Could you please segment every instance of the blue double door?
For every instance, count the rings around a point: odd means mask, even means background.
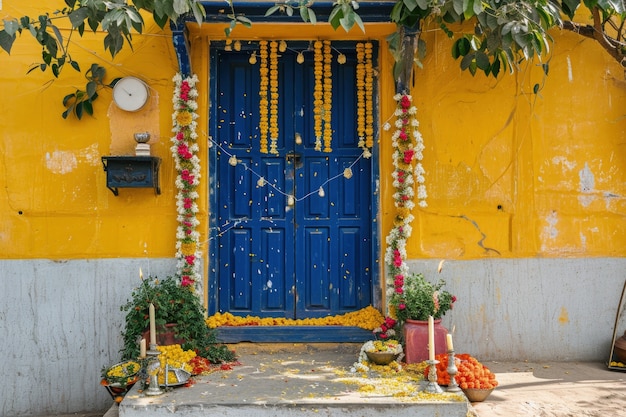
[[[259,124],[259,63],[252,64],[249,59],[255,50],[258,58],[258,43],[245,43],[240,51],[226,51],[218,45],[211,52],[211,94],[210,135],[217,144],[210,150],[210,266],[209,310],[265,317],[308,318],[339,314],[360,309],[371,304],[374,276],[376,219],[374,158],[364,158],[358,144],[356,120],[357,101],[354,44],[342,51],[349,58],[345,64],[333,63],[332,152],[327,153],[315,149],[313,100],[314,82],[313,52],[304,52],[305,63],[297,63],[297,52],[291,49],[280,53],[278,71],[279,81],[277,154],[261,152]]]

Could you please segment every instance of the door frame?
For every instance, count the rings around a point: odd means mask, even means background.
[[[208,314],[212,315],[219,311],[219,265],[218,252],[216,248],[218,235],[225,230],[218,223],[218,211],[210,209],[217,206],[217,153],[220,147],[210,142],[217,129],[217,122],[215,101],[216,87],[218,72],[215,65],[215,50],[225,44],[224,40],[212,41],[208,44],[209,76],[207,92],[208,96],[208,134],[209,140],[207,176],[208,211],[207,250],[208,255],[206,300]],[[371,167],[371,182],[369,186],[371,201],[370,220],[372,224],[370,231],[371,268],[370,272],[371,284],[371,304],[376,308],[380,308],[383,298],[383,291],[381,287],[382,267],[380,238],[381,234],[380,201],[380,176],[379,149],[380,129],[374,129],[375,137],[370,159]],[[379,77],[373,89],[374,103],[374,124],[379,126]],[[333,42],[341,43],[346,42],[355,43],[364,40],[360,39],[341,39],[333,39]],[[380,60],[380,54],[376,54],[376,61]],[[371,41],[378,43],[378,38]],[[254,37],[254,41],[262,40]],[[381,46],[377,44],[376,51]],[[327,156],[332,157],[332,152]]]

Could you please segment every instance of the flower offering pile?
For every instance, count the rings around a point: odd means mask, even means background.
[[[218,312],[206,319],[206,323],[209,328],[216,328],[222,326],[332,326],[353,326],[362,328],[368,330],[373,330],[378,327],[380,327],[380,323],[384,321],[384,318],[380,312],[371,305],[360,310],[339,315],[302,319],[292,319],[276,317],[269,317],[263,318],[256,316],[235,316],[230,313],[222,313]]]
[[[495,374],[475,358],[466,353],[455,354],[456,365],[458,372],[455,377],[455,379],[461,389],[494,389],[498,384]],[[450,376],[447,371],[448,363],[448,354],[439,354],[434,358],[439,362],[437,365],[438,384],[446,386],[450,384]],[[425,369],[425,375],[427,376],[428,369]]]
[[[107,384],[113,386],[124,387],[135,382],[137,378],[137,374],[141,367],[139,363],[135,361],[127,361],[115,365],[107,369],[104,369],[102,374],[103,380],[103,385]]]

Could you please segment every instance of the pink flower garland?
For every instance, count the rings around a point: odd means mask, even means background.
[[[199,184],[200,172],[200,161],[196,154],[199,149],[197,144],[196,121],[198,117],[196,100],[198,95],[195,85],[198,81],[196,76],[184,78],[178,73],[174,78],[175,90],[173,99],[174,111],[172,116],[174,137],[170,140],[173,144],[171,150],[178,173],[176,184],[178,191],[176,198],[178,216],[177,239],[176,248],[177,270],[181,280],[181,285],[192,288],[200,280],[199,261],[201,254],[198,247],[200,234],[196,229],[199,224],[197,217],[198,206],[196,201],[198,197],[197,188]]]
[[[415,117],[417,111],[412,102],[412,96],[405,94],[397,94],[394,98],[398,104],[395,113],[396,119],[395,124],[396,130],[392,136],[394,172],[392,174],[394,180],[393,184],[396,190],[394,194],[395,206],[397,210],[394,224],[387,238],[387,249],[385,257],[385,261],[388,266],[390,275],[394,277],[393,283],[388,286],[388,300],[392,294],[404,294],[404,279],[408,272],[406,248],[406,242],[411,234],[411,223],[414,217],[411,212],[415,205],[413,199],[415,194],[414,189],[415,178],[417,178],[418,204],[422,207],[426,207],[426,194],[424,172],[421,162],[424,147],[421,135],[417,129],[418,123]],[[400,303],[397,308],[404,309],[404,304]]]

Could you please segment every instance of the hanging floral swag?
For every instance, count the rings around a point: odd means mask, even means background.
[[[395,94],[394,99],[397,103],[397,107],[394,113],[396,129],[392,135],[393,159],[394,170],[392,174],[395,191],[393,196],[396,209],[396,214],[392,228],[386,240],[387,246],[385,262],[394,281],[387,285],[387,299],[390,300],[393,294],[402,294],[404,285],[404,278],[408,273],[406,243],[412,232],[411,222],[414,218],[412,211],[415,206],[414,198],[415,182],[417,182],[417,199],[419,207],[426,207],[425,171],[421,163],[424,148],[423,139],[418,129],[419,123],[416,118],[417,109],[412,102],[412,97],[407,94]],[[386,328],[383,328],[379,336],[384,338]],[[389,131],[390,127],[387,123],[384,128]]]
[[[176,253],[178,274],[181,278],[181,285],[193,288],[200,278],[199,265],[198,261],[201,255],[198,247],[200,234],[196,229],[199,224],[197,217],[198,207],[197,203],[198,195],[197,188],[199,184],[200,172],[200,161],[197,155],[199,148],[197,142],[197,101],[198,93],[195,86],[198,81],[197,76],[183,78],[181,74],[177,74],[173,79],[175,86],[173,101],[174,111],[172,117],[174,135],[171,140],[173,144],[170,148],[174,159],[177,172],[176,185],[178,192],[176,198],[177,214]]]

